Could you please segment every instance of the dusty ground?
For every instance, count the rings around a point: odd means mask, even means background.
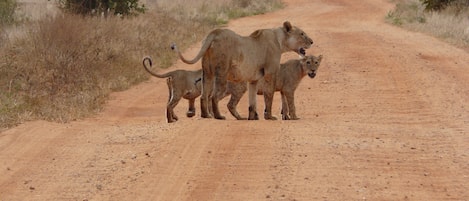
[[[228,120],[222,121],[197,117],[190,119],[184,116],[187,104],[181,101],[176,111],[181,120],[176,123],[167,125],[165,117],[167,90],[164,80],[155,78],[124,92],[114,94],[105,111],[95,117],[67,124],[58,124],[40,121],[30,122],[0,133],[0,200],[212,200],[469,200],[469,53],[422,34],[409,32],[383,23],[384,16],[393,6],[386,0],[364,0],[360,1],[338,0],[289,0],[286,9],[274,13],[237,20],[230,23],[229,28],[246,35],[258,28],[279,27],[285,19],[302,28],[316,41],[308,53],[325,55],[316,79],[305,78],[296,93],[298,114],[303,119],[296,121],[235,121],[223,107]],[[245,96],[239,107],[241,114],[247,116],[247,100]],[[197,69],[200,65],[190,66],[177,63],[174,68]],[[186,55],[194,56],[200,44],[196,44]],[[274,108],[278,117],[280,102],[277,94]],[[284,60],[298,57],[293,54],[285,54]]]

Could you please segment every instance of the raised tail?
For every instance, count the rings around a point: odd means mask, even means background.
[[[150,57],[144,57],[143,61],[142,62],[145,70],[150,74],[156,77],[160,78],[164,78],[169,77],[171,76],[171,72],[170,72],[163,74],[158,74],[154,72],[151,71],[148,66],[147,66],[145,61],[148,61],[150,67],[152,67],[152,61]]]
[[[213,32],[207,36],[203,42],[203,44],[199,52],[195,58],[191,60],[186,60],[188,59],[184,58],[182,54],[179,50],[174,42],[171,45],[171,49],[178,53],[179,58],[185,63],[188,64],[194,64],[203,57],[206,51],[207,51],[211,44],[215,36]]]

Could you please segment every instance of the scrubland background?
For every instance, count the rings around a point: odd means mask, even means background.
[[[65,13],[58,9],[55,1],[43,0],[1,0],[0,5],[0,128],[7,128],[28,120],[41,119],[63,122],[81,118],[100,111],[111,92],[123,90],[150,77],[142,70],[141,63],[142,56],[150,55],[157,67],[168,68],[176,59],[176,55],[168,48],[171,42],[176,42],[181,49],[201,40],[211,29],[225,25],[229,19],[268,12],[283,7],[281,0],[141,0],[147,9],[145,13],[134,17],[85,17]],[[404,28],[429,34],[469,51],[469,0],[456,0],[444,9],[436,11],[425,10],[423,2],[440,0],[390,0],[397,5],[394,9],[389,11],[385,18],[390,23]],[[14,19],[9,17],[8,5],[16,1]]]
[[[280,0],[151,0],[141,1],[147,9],[145,13],[134,17],[104,17],[100,16],[88,17],[64,13],[58,8],[54,1],[40,0],[17,0],[14,21],[7,21],[0,24],[0,128],[6,128],[28,120],[42,119],[60,122],[66,122],[84,117],[99,111],[105,103],[110,92],[123,90],[150,77],[142,70],[141,59],[146,55],[151,56],[158,67],[167,68],[176,60],[175,54],[169,48],[171,42],[176,42],[181,49],[201,40],[213,28],[223,26],[229,19],[268,12],[282,7]]]
[[[387,14],[386,19],[389,23],[414,31],[422,32],[439,38],[447,42],[469,51],[469,0],[453,0],[445,7],[440,10],[430,10],[421,2],[431,2],[435,3],[449,1],[447,0],[392,0],[397,6]]]

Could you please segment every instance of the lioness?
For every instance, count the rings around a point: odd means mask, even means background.
[[[307,75],[311,78],[315,77],[319,66],[324,56],[320,55],[318,57],[310,55],[303,58],[302,59],[290,60],[285,63],[281,64],[279,71],[277,73],[277,77],[275,87],[275,91],[280,91],[282,96],[282,120],[295,120],[299,119],[297,116],[294,101],[294,93],[303,77]],[[236,107],[243,95],[247,89],[246,83],[238,83],[228,82],[227,90],[224,96],[232,95],[227,106],[232,115],[239,120],[246,119],[240,116],[236,109]],[[257,87],[257,94],[262,96],[264,89],[266,83],[264,79],[259,79]]]
[[[203,77],[203,88],[201,100],[201,116],[205,118],[212,117],[208,108],[210,105],[216,119],[226,119],[220,114],[218,103],[225,92],[227,80],[234,82],[249,82],[249,120],[258,119],[256,104],[257,82],[262,76],[265,80],[264,93],[265,108],[264,119],[277,119],[271,115],[272,103],[276,74],[280,66],[281,53],[292,51],[304,56],[305,50],[313,45],[313,40],[308,37],[306,33],[300,29],[291,25],[287,20],[282,27],[271,29],[262,29],[254,31],[250,36],[241,36],[230,30],[226,29],[216,29],[209,33],[205,39],[199,52],[195,58],[191,60],[186,60],[174,43],[172,47],[178,54],[182,61],[189,64],[193,64],[203,57],[202,61]]]
[[[194,104],[196,98],[200,96],[201,92],[201,83],[199,82],[202,76],[202,69],[196,71],[178,70],[172,71],[161,75],[153,72],[150,69],[146,64],[147,60],[151,68],[152,64],[152,59],[146,56],[143,60],[143,65],[146,71],[152,75],[159,78],[168,78],[167,83],[169,91],[169,99],[167,105],[167,120],[169,124],[178,120],[178,118],[174,112],[174,107],[177,105],[181,98],[186,98],[189,102],[189,107],[187,113],[186,112],[187,117],[194,117],[196,110]]]

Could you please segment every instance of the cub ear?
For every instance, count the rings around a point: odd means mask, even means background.
[[[319,55],[318,58],[319,61],[321,61],[323,57],[323,55]]]
[[[292,26],[290,22],[289,21],[285,21],[283,24],[284,28],[287,32],[290,32],[292,30]]]

